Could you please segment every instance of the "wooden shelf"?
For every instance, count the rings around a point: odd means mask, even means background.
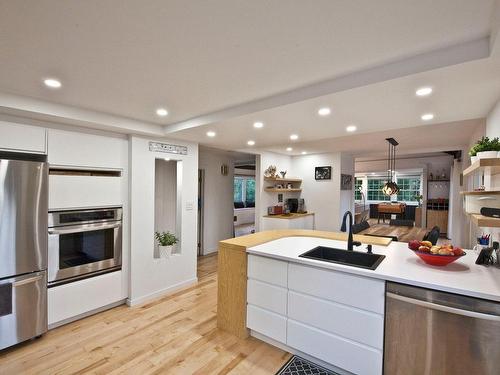
[[[483,171],[488,172],[492,175],[500,174],[500,158],[489,158],[487,159],[481,159],[477,161],[463,171],[463,176],[466,176],[480,170],[485,170]]]
[[[471,216],[472,220],[477,226],[482,227],[496,227],[496,228],[500,227],[500,218],[487,217],[479,214],[472,214]]]
[[[276,178],[264,177],[264,181],[274,182],[277,183],[281,182],[288,183],[286,182],[295,183],[301,183],[302,181],[302,179],[294,178]]]
[[[495,190],[493,191],[488,191],[484,190],[486,191],[463,191],[459,193],[462,195],[500,195],[500,191]]]
[[[280,189],[276,188],[265,188],[265,191],[268,192],[276,192],[280,193],[291,192],[301,192],[302,190],[303,189],[297,188],[288,189],[284,188]]]

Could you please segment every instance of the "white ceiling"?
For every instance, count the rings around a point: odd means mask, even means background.
[[[152,123],[169,124],[376,65],[480,37],[489,34],[493,0],[427,0],[415,1],[385,0],[345,1],[317,0],[313,2],[209,0],[200,1],[168,0],[131,1],[113,0],[60,1],[56,0],[0,0],[0,62],[2,69],[0,76],[0,91],[38,98],[51,102],[99,111]],[[56,91],[47,90],[40,81],[49,75],[62,79],[63,89]],[[158,106],[165,106],[171,113],[166,119],[160,119],[153,113]]]
[[[237,149],[246,150],[262,148],[284,153],[287,146],[295,148],[291,154],[297,154],[304,150],[310,152],[319,152],[336,143],[329,139],[350,135],[345,130],[347,126],[353,124],[357,126],[357,134],[377,132],[383,130],[409,128],[425,125],[423,129],[432,130],[435,135],[440,135],[435,130],[437,124],[485,117],[500,95],[500,60],[489,58],[405,77],[345,91],[314,99],[234,118],[214,124],[188,129],[175,134],[182,139],[196,140],[210,146],[223,148],[230,144]],[[422,98],[415,95],[416,89],[423,86],[431,86],[434,91],[429,97]],[[317,116],[318,108],[328,106],[333,111],[328,117]],[[414,140],[415,148],[426,147],[424,138],[417,135]],[[419,117],[425,113],[434,113],[435,117],[432,121],[424,122]],[[253,128],[253,121],[262,121],[266,126],[261,129]],[[215,138],[206,138],[206,130],[213,130],[218,134]],[[299,134],[299,140],[294,142],[288,139],[291,134]],[[251,139],[257,143],[254,147],[247,146],[246,142]],[[438,141],[443,142],[444,138],[437,137]],[[341,142],[345,142],[351,138],[343,138]]]

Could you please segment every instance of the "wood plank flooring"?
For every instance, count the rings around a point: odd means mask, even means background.
[[[120,306],[52,330],[39,339],[0,352],[0,375],[39,374],[191,374],[274,374],[289,359],[290,354],[253,338],[240,339],[216,328],[217,270],[217,254],[199,258],[198,267],[199,283],[192,287],[136,307]]]

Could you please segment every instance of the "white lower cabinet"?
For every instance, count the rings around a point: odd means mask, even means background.
[[[279,342],[286,343],[287,320],[285,316],[271,312],[271,311],[249,304],[247,307],[247,327]]]
[[[385,281],[373,279],[342,272],[314,267],[273,259],[261,256],[249,255],[247,294],[247,327],[254,331],[286,345],[291,348],[358,375],[382,375],[383,361]]]
[[[298,350],[331,364],[358,375],[378,375],[382,374],[382,370],[383,356],[381,351],[329,333],[319,329],[288,319],[287,328],[287,345]]]

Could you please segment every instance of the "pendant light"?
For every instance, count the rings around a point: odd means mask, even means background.
[[[396,154],[396,147],[399,143],[393,138],[388,138],[385,140],[389,143],[388,156],[388,176],[387,181],[382,190],[385,195],[391,196],[396,194],[399,192],[399,188],[396,182],[393,181],[395,172]]]

